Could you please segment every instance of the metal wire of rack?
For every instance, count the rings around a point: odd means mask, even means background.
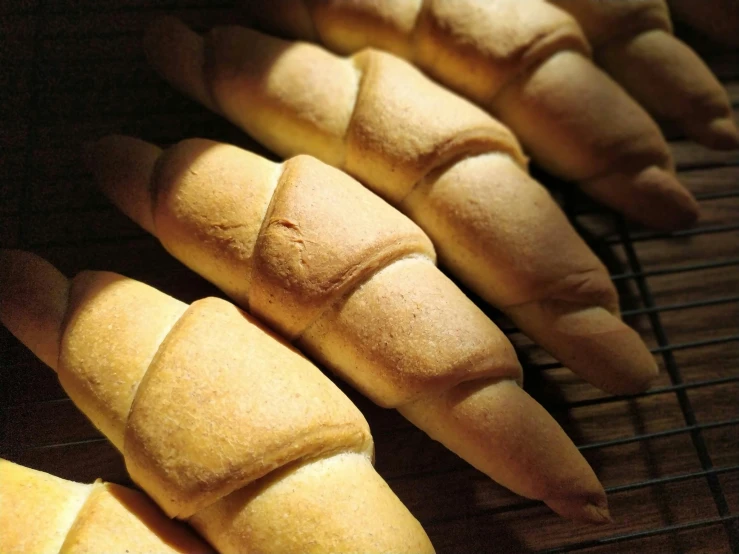
[[[425,526],[440,552],[500,551],[559,552],[590,551],[739,552],[739,411],[730,404],[739,398],[739,296],[735,285],[739,282],[739,155],[704,152],[686,143],[674,143],[679,169],[712,219],[690,230],[667,234],[636,230],[566,187],[553,183],[569,217],[609,266],[624,299],[623,315],[642,333],[663,367],[662,380],[651,390],[630,396],[605,396],[582,383],[532,345],[509,323],[493,313],[519,350],[526,367],[531,392],[557,417],[599,472],[623,522],[614,528],[591,529],[554,518],[540,503],[520,499],[488,481],[392,413],[379,409],[345,388],[368,417],[377,441],[378,470]],[[35,249],[68,273],[88,267],[118,271],[148,282],[186,301],[218,292],[168,257],[154,241],[118,214],[93,190],[76,160],[79,141],[108,132],[126,132],[165,144],[193,134],[228,141],[265,153],[233,128],[169,90],[146,69],[138,48],[142,25],[155,12],[173,12],[203,26],[228,14],[230,4],[208,5],[206,1],[130,0],[125,5],[84,0],[24,0],[11,8],[0,6],[0,30],[9,40],[0,54],[0,82],[8,95],[0,108],[0,169],[0,246]],[[0,332],[0,456],[72,479],[90,481],[98,477],[127,483],[119,455],[76,411],[49,373],[4,331]],[[736,109],[739,101],[739,52],[719,54],[714,66],[727,83]],[[702,335],[683,315],[698,312],[716,326]],[[694,242],[705,254],[692,259]]]

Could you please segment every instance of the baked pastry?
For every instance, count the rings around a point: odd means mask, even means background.
[[[434,250],[429,240],[415,224],[343,172],[307,156],[297,156],[280,165],[233,146],[197,139],[187,140],[165,151],[137,139],[116,136],[103,139],[88,151],[88,162],[105,193],[128,215],[156,236],[170,253],[221,288],[239,304],[290,339],[307,354],[341,376],[380,406],[397,409],[410,421],[495,480],[526,497],[541,499],[562,515],[600,521],[607,520],[605,496],[591,469],[552,417],[517,385],[522,373],[513,348],[497,327],[434,265]]]
[[[66,480],[0,459],[0,552],[18,554],[94,553],[167,554],[209,554],[215,552],[183,525],[170,520],[142,493],[111,483],[105,483],[99,480],[92,484],[82,484]]]
[[[548,0],[575,16],[593,47],[595,60],[660,122],[681,129],[685,135],[710,148],[727,150],[739,148],[739,139],[730,101],[725,90],[707,66],[690,47],[673,35],[668,6],[666,0],[648,0],[612,2],[597,0]],[[708,2],[692,3],[703,16],[696,21],[706,20],[710,13]],[[733,13],[735,25],[739,11],[735,6]],[[739,36],[739,26],[734,29],[735,36]],[[732,14],[726,13],[727,22],[731,20]]]
[[[107,272],[83,272],[70,281],[43,259],[22,251],[2,251],[0,258],[0,320],[39,357],[57,371],[60,382],[73,401],[123,455],[129,475],[169,516],[186,520],[221,553],[434,552],[422,528],[372,467],[373,443],[366,420],[344,394],[310,362],[235,306],[221,299],[209,298],[187,305],[140,282]]]
[[[698,205],[675,178],[672,156],[659,128],[643,108],[591,60],[588,42],[574,17],[543,0],[402,0],[380,3],[369,0],[279,0],[267,3],[245,1],[243,5],[257,17],[257,24],[277,34],[319,42],[342,54],[354,53],[366,47],[380,48],[409,60],[434,79],[483,107],[511,128],[533,159],[541,166],[561,178],[577,182],[583,190],[597,200],[643,224],[667,230],[691,225],[698,216]],[[179,41],[179,55],[171,48],[149,56],[155,66],[172,81],[179,84],[165,68],[168,64],[179,67],[185,65],[166,58],[188,58],[193,65],[206,61],[206,86],[217,103],[223,101],[224,86],[216,90],[210,82],[214,60],[248,59],[244,37],[239,52],[226,57],[223,35],[234,35],[233,29],[211,32],[205,39],[205,54],[190,56],[196,42],[192,37],[187,52],[181,49],[186,40]],[[316,79],[316,69],[304,67],[301,85],[308,86]],[[174,32],[161,23],[148,36],[151,44],[156,44],[156,36]],[[241,105],[240,110],[251,116],[250,105]],[[192,72],[183,74],[192,78],[199,74]]]
[[[180,88],[231,119],[282,157],[306,152],[348,172],[417,222],[434,242],[441,262],[483,299],[507,313],[523,331],[565,365],[603,389],[618,393],[642,390],[657,373],[656,364],[639,337],[619,319],[617,294],[606,270],[573,229],[546,190],[526,174],[524,155],[510,131],[478,108],[432,82],[407,63],[381,51],[366,50],[348,59],[339,58],[312,44],[290,43],[237,27],[214,30],[204,39],[172,19],[162,21],[149,35],[148,50],[155,66]],[[670,210],[662,210],[664,190],[646,191],[641,196],[625,188],[617,194],[632,213],[671,218]]]

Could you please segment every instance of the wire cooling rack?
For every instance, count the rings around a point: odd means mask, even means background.
[[[642,334],[663,369],[653,389],[633,396],[606,396],[573,376],[531,343],[499,314],[491,313],[516,346],[527,370],[527,389],[552,412],[596,470],[607,488],[616,524],[595,528],[561,520],[540,504],[510,494],[423,435],[394,412],[380,409],[339,383],[365,413],[377,442],[377,469],[425,527],[439,552],[683,552],[708,553],[739,552],[739,185],[739,153],[713,153],[687,142],[672,142],[681,179],[698,196],[704,215],[697,228],[668,235],[636,229],[547,176],[539,176],[560,198],[571,220],[609,267],[621,293],[624,318]],[[237,130],[171,90],[147,68],[140,50],[141,29],[156,13],[171,13],[200,28],[233,19],[228,6],[199,1],[131,0],[116,3],[87,0],[24,0],[0,4],[0,246],[30,248],[70,275],[86,268],[116,271],[149,283],[187,302],[219,292],[167,255],[157,243],[116,211],[96,192],[78,160],[80,143],[114,131],[165,144],[193,135],[230,142],[267,154]],[[120,456],[67,400],[54,375],[4,331],[0,329],[0,456],[71,479],[90,482],[98,477],[130,485]],[[739,105],[739,52],[717,52],[708,60],[727,86],[735,108]]]

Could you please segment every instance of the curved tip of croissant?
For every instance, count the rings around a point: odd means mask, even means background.
[[[611,517],[605,493],[593,498],[570,498],[543,500],[553,511],[566,518],[597,524],[604,524],[613,523],[613,518]]]
[[[0,249],[0,302],[9,298],[14,288],[19,286],[24,283],[28,283],[29,279],[36,276],[53,275],[55,278],[60,277],[66,279],[51,263],[36,254],[27,251],[14,249]]]
[[[163,78],[180,91],[194,99],[216,113],[220,112],[208,90],[204,73],[205,57],[205,42],[202,36],[191,29],[179,19],[169,16],[159,16],[149,24],[145,33],[143,42],[145,54],[149,63]]]
[[[693,196],[678,180],[674,173],[655,166],[642,171],[634,180],[634,188],[638,191],[644,202],[643,206],[636,206],[632,213],[627,215],[644,224],[668,231],[690,227],[697,221],[700,215],[699,205]]]
[[[655,165],[636,172],[627,172],[617,171],[581,183],[581,189],[595,199],[623,213],[627,218],[654,229],[669,231],[691,227],[700,217],[700,208],[694,197],[678,180],[673,172]]]
[[[83,146],[83,156],[86,167],[92,174],[103,193],[123,212],[150,233],[155,234],[152,212],[152,201],[150,189],[151,178],[157,161],[163,151],[156,146],[136,138],[119,135],[110,135]]]
[[[69,289],[69,280],[53,265],[36,254],[19,250],[0,250],[0,321],[41,360],[53,369],[57,366],[59,346],[62,329],[62,322],[67,308]]]
[[[709,148],[717,150],[733,150],[739,148],[739,131],[732,117],[728,116],[716,118],[704,125],[699,129],[692,129],[690,133],[695,139],[699,143]]]
[[[540,300],[509,308],[505,311],[523,331],[542,346],[564,365],[582,378],[598,388],[611,394],[632,394],[646,390],[659,373],[657,363],[638,333],[624,323],[620,318],[601,306],[594,305],[586,306],[579,303],[556,300]]]

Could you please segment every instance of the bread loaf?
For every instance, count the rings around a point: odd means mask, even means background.
[[[151,144],[125,137],[107,137],[88,152],[89,163],[103,189],[125,213],[155,234],[169,252],[211,281],[314,358],[339,374],[380,406],[396,408],[412,422],[498,482],[527,497],[542,499],[561,514],[598,521],[607,520],[605,496],[590,468],[554,420],[520,388],[521,370],[512,347],[497,327],[434,265],[434,251],[427,237],[410,220],[342,172],[308,156],[297,156],[280,165],[232,146],[193,138],[163,152]]]
[[[196,554],[213,553],[212,549],[200,540],[185,526],[169,520],[144,494],[112,483],[105,483],[99,480],[92,484],[75,483],[0,459],[0,552],[18,554],[126,553],[135,554],[165,553]]]
[[[247,1],[242,3],[259,26],[289,37],[317,41],[342,54],[351,54],[367,47],[381,48],[408,59],[437,81],[475,102],[509,126],[538,164],[561,178],[577,182],[588,195],[635,220],[653,227],[672,229],[691,225],[698,216],[698,205],[676,179],[670,151],[657,125],[635,101],[590,59],[590,46],[574,18],[544,0],[404,0],[380,3],[369,0],[278,0],[266,3]],[[234,35],[234,30],[214,30],[205,38],[205,67],[211,68],[219,58],[231,61],[223,52],[223,36]],[[176,56],[170,48],[167,55],[150,56],[155,66],[170,79],[167,67]],[[203,77],[217,105],[224,100],[224,86],[216,91],[209,79],[214,74],[208,69]],[[315,70],[303,72],[303,86],[317,78]],[[239,49],[241,59],[248,58],[254,49]],[[241,112],[251,114],[250,105],[241,104]],[[164,36],[167,28],[161,23],[156,33]],[[431,114],[443,113],[446,108],[439,106]],[[295,11],[290,17],[283,16],[288,10]],[[203,73],[188,72],[191,78]],[[195,40],[188,41],[195,51]]]
[[[9,250],[0,257],[0,319],[24,344],[37,345],[48,330],[58,325],[56,352],[50,340],[40,352],[53,362],[61,383],[74,402],[123,454],[129,474],[169,516],[187,520],[221,553],[269,552],[302,553],[350,552],[433,552],[431,544],[420,526],[372,467],[373,444],[366,421],[355,407],[314,365],[230,303],[209,297],[189,306],[139,282],[106,272],[83,272],[69,282],[49,264],[33,254]]]

